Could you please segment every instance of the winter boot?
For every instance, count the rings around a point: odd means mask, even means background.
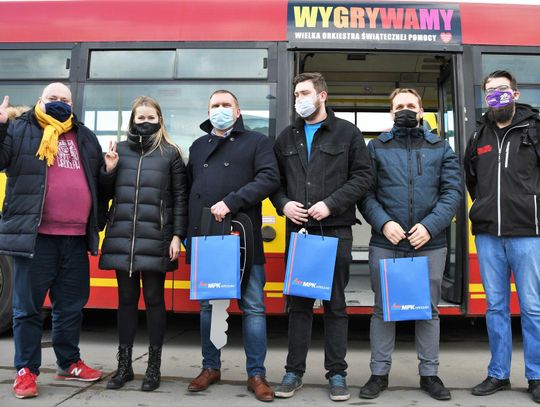
[[[141,388],[142,391],[152,391],[159,388],[161,375],[160,370],[161,360],[162,346],[155,346],[151,345],[149,348],[148,366],[145,375]]]
[[[125,383],[134,379],[134,375],[132,367],[132,345],[120,345],[118,349],[117,359],[118,361],[118,367],[116,372],[114,376],[108,381],[107,385],[107,389],[119,389],[123,387]]]

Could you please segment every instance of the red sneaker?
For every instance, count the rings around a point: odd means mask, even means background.
[[[89,381],[95,381],[100,379],[102,375],[102,372],[91,368],[85,364],[81,359],[71,365],[66,371],[58,367],[57,372],[56,379],[66,380]]]
[[[29,368],[22,368],[17,372],[14,384],[13,385],[13,392],[15,396],[20,399],[27,398],[36,397],[38,394],[37,383],[36,385],[37,376],[30,372]]]

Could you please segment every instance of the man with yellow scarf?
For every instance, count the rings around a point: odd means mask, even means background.
[[[57,360],[57,379],[91,381],[100,379],[102,374],[86,365],[80,358],[79,343],[82,310],[89,297],[89,266],[88,253],[98,255],[98,225],[102,224],[106,204],[101,197],[98,179],[103,162],[102,151],[96,136],[72,115],[72,99],[70,89],[60,83],[52,83],[45,88],[35,107],[14,120],[8,120],[7,110],[9,97],[5,97],[0,107],[0,170],[5,170],[7,177],[6,192],[0,222],[0,254],[13,255],[13,328],[15,347],[14,363],[17,370],[13,391],[17,398],[36,397],[38,393],[36,381],[41,363],[41,347],[42,325],[41,308],[48,291],[52,306],[52,344]]]

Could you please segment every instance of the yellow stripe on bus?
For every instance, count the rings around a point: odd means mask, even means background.
[[[116,278],[90,278],[90,285],[93,287],[117,287],[117,282]],[[178,290],[186,289],[186,290],[190,288],[190,280],[165,280],[165,288],[168,289],[180,289]],[[266,282],[264,289],[266,291],[283,291],[283,282]]]
[[[470,284],[469,285],[469,291],[471,294],[471,298],[474,298],[472,293],[484,293],[484,289],[482,284],[476,283],[472,283]],[[516,292],[516,288],[515,283],[512,283],[510,289],[511,287],[511,292]],[[483,298],[485,298],[485,293],[484,296]]]
[[[470,298],[473,299],[485,299],[486,297],[486,295],[484,294],[471,294]]]

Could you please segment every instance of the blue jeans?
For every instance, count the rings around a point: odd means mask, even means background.
[[[13,257],[14,280],[13,293],[13,331],[15,346],[14,364],[17,370],[28,367],[33,373],[38,374],[41,361],[42,318],[41,309],[48,291],[52,306],[52,343],[59,368],[66,369],[73,363],[80,359],[79,341],[82,318],[82,310],[89,297],[89,263],[85,236],[59,236],[38,234],[36,241],[34,258]]]
[[[249,276],[249,280],[246,289],[242,291],[241,299],[238,300],[239,306],[243,313],[243,340],[246,357],[246,370],[249,378],[257,375],[266,376],[266,372],[264,364],[267,348],[266,323],[264,300],[265,271],[263,265],[253,265]],[[203,369],[209,368],[220,369],[221,365],[221,351],[217,349],[210,340],[210,332],[212,307],[207,300],[200,302],[201,309],[200,316],[200,325],[201,343],[203,359]]]
[[[476,236],[476,244],[481,275],[487,302],[486,320],[491,354],[491,360],[488,367],[488,375],[500,379],[506,379],[510,377],[510,371],[512,348],[512,336],[510,320],[510,276],[512,271],[514,276],[520,308],[525,364],[525,375],[528,380],[540,380],[540,237],[497,237],[492,235],[482,234]]]

